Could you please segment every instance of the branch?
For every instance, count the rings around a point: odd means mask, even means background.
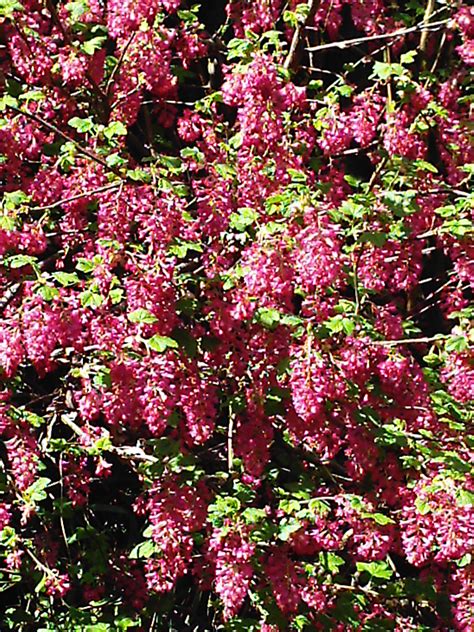
[[[434,10],[435,0],[428,0],[423,20],[424,26],[428,26],[429,21]],[[424,53],[426,47],[428,34],[428,30],[427,28],[422,31],[419,47],[421,52]]]
[[[290,49],[286,59],[283,66],[287,70],[291,69],[295,61],[297,50],[300,42],[301,36],[307,25],[314,16],[320,4],[320,0],[310,0],[309,5],[309,11],[304,23],[300,23],[296,28],[290,45]]]
[[[159,462],[158,458],[144,452],[144,450],[137,446],[114,446],[112,445],[104,451],[115,453],[120,457],[127,460],[132,461],[138,460],[153,463]],[[76,435],[80,437],[86,436],[86,434],[79,425],[78,425],[66,415],[61,415],[61,421],[70,428],[71,428]]]
[[[332,42],[322,45],[307,48],[306,50],[310,52],[319,51],[334,48],[344,49],[353,46],[359,45],[369,41],[373,41],[396,38],[408,34],[421,31],[435,31],[440,30],[451,22],[451,19],[447,19],[429,24],[423,24],[408,28],[388,33],[345,40],[337,42]],[[305,27],[311,29],[314,27]]]
[[[70,202],[86,197],[98,194],[119,187],[121,183],[112,183],[107,185],[72,196],[68,198],[62,199],[49,205],[33,207],[29,210],[33,211],[42,211],[52,209],[61,206],[66,203]]]
[[[115,168],[109,166],[106,161],[96,154],[83,146],[77,141],[54,125],[43,119],[37,115],[28,111],[9,104],[7,104],[7,108],[29,118],[68,141],[75,145],[83,155],[94,161],[104,167],[108,171],[113,173],[122,179],[125,179],[123,175]]]
[[[22,287],[23,283],[21,282],[19,283],[14,283],[9,286],[4,293],[0,301],[0,313],[3,313],[11,301],[15,298]]]
[[[119,70],[122,65],[129,47],[135,37],[136,31],[133,31],[130,37],[127,42],[123,48],[119,59],[117,63],[113,69],[110,76],[105,89],[105,92],[108,98],[110,95],[111,91],[115,77]]]
[[[449,338],[451,336],[442,334],[438,334],[432,337],[410,338],[395,340],[373,341],[372,340],[372,344],[380,346],[394,346],[404,344],[409,344],[426,343],[444,340]]]
[[[233,442],[234,422],[235,416],[233,412],[229,409],[229,421],[227,435],[227,452],[228,468],[229,472],[232,472],[233,468],[234,453],[233,448]]]

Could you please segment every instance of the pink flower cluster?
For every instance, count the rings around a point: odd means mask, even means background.
[[[3,448],[0,493],[0,571],[12,603],[4,617],[34,614],[38,627],[50,625],[47,604],[52,597],[58,626],[87,627],[114,617],[117,625],[183,629],[189,627],[276,630],[421,629],[468,631],[472,627],[473,535],[470,420],[474,393],[474,370],[470,327],[474,252],[469,185],[474,153],[469,137],[468,71],[474,33],[470,6],[438,2],[428,30],[421,29],[419,6],[374,0],[290,0],[234,0],[196,5],[179,0],[25,1],[2,6],[0,163],[0,432]]]

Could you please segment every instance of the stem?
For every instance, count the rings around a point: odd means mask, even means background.
[[[420,31],[437,31],[449,24],[451,20],[449,19],[439,21],[428,24],[423,24],[412,27],[406,29],[402,29],[389,33],[345,40],[337,42],[332,42],[322,45],[307,48],[306,51],[311,52],[325,50],[333,48],[338,48],[342,49],[358,45],[370,41],[396,38],[404,35]],[[305,27],[309,29],[314,27]]]
[[[91,190],[60,200],[49,205],[35,207],[31,208],[31,211],[42,211],[52,209],[63,205],[64,204],[86,197],[91,196],[110,190],[114,189],[121,185],[121,183],[111,183],[111,184]]]
[[[424,53],[426,48],[428,33],[428,24],[434,9],[435,4],[435,0],[428,0],[424,16],[423,21],[425,28],[421,34],[419,47],[421,52]]]
[[[69,142],[73,143],[83,155],[89,158],[104,167],[106,170],[111,172],[124,180],[124,176],[117,169],[109,166],[107,162],[93,152],[83,146],[77,141],[54,125],[43,119],[35,114],[12,105],[8,104],[7,107],[12,110],[34,121],[53,132],[57,134]]]
[[[449,338],[451,336],[443,334],[438,334],[432,337],[410,338],[395,340],[373,341],[373,345],[384,346],[394,346],[402,344],[412,344],[434,342],[440,340],[444,340]]]
[[[310,21],[314,16],[320,4],[320,0],[311,0],[309,3],[309,11],[304,23],[300,23],[296,28],[290,45],[290,49],[283,65],[286,70],[292,69],[295,61],[298,48],[302,34]],[[314,49],[307,48],[308,52]]]
[[[126,55],[127,51],[135,36],[136,32],[134,31],[131,35],[129,39],[126,44],[122,50],[121,55],[116,65],[113,69],[110,76],[105,89],[105,93],[109,98],[115,77],[119,70],[122,65]]]
[[[228,468],[229,472],[232,472],[233,468],[234,451],[233,450],[233,436],[235,416],[233,412],[229,409],[229,422],[227,436],[227,448],[228,464]]]

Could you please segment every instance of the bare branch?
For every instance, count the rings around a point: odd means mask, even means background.
[[[317,46],[307,48],[306,51],[313,52],[335,48],[344,49],[352,46],[356,46],[367,42],[388,39],[393,39],[412,33],[422,31],[438,31],[452,23],[451,18],[439,21],[428,24],[421,24],[410,28],[402,29],[389,33],[350,39],[337,42],[332,42]],[[313,27],[305,27],[309,29]]]
[[[434,10],[435,4],[435,0],[428,0],[423,20],[424,25],[427,26]],[[424,29],[421,34],[419,48],[422,53],[425,51],[427,42],[428,33],[428,29]]]
[[[120,182],[116,182],[91,190],[85,191],[79,194],[63,199],[57,201],[51,204],[43,206],[32,207],[30,211],[42,211],[51,209],[62,206],[62,205],[82,198],[91,196],[108,191],[114,189],[118,187],[123,183]]]
[[[430,337],[410,338],[394,340],[373,341],[372,344],[379,346],[395,346],[405,344],[413,344],[434,342],[444,340],[450,337],[449,335],[437,334],[437,335]]]
[[[104,167],[106,170],[111,172],[124,180],[124,176],[118,170],[108,165],[106,161],[96,154],[85,147],[72,137],[67,134],[54,125],[33,113],[9,104],[6,104],[8,108],[34,121],[68,141],[74,144],[82,154]]]
[[[293,66],[300,41],[302,34],[307,26],[309,22],[314,16],[320,3],[320,0],[311,0],[309,4],[309,11],[305,21],[297,26],[294,33],[290,46],[290,50],[284,63],[284,68],[287,70],[291,69]]]

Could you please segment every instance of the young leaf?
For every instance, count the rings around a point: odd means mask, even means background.
[[[169,348],[178,348],[178,343],[173,339],[169,337],[156,334],[146,341],[147,346],[151,349],[160,353],[164,352]]]

